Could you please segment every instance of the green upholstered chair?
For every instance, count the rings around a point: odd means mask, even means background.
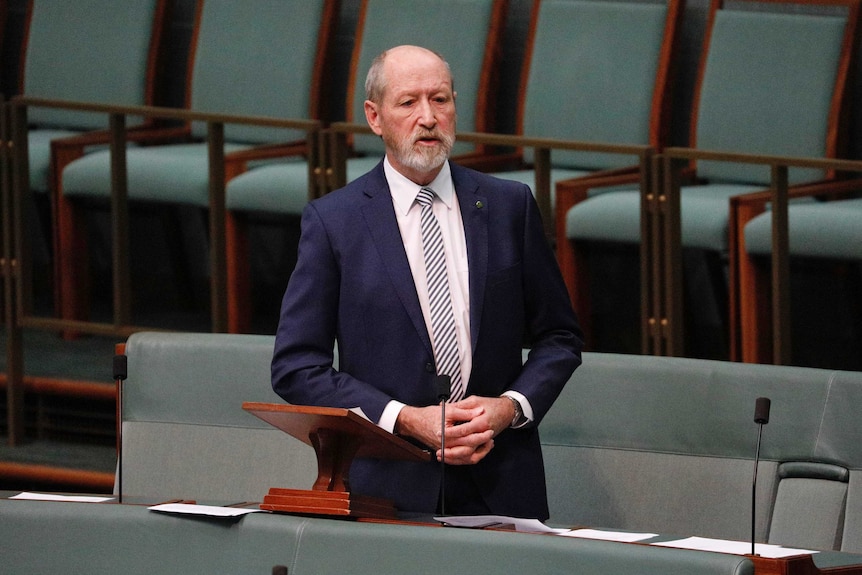
[[[90,0],[82,2],[63,3],[46,0],[30,0],[26,5],[19,69],[19,85],[15,92],[24,96],[59,100],[130,105],[156,105],[160,80],[158,73],[166,56],[166,31],[171,12],[171,0]],[[91,149],[86,146],[107,142],[104,131],[108,125],[107,116],[75,112],[70,110],[31,107],[28,111],[28,135],[29,185],[42,217],[46,236],[51,235],[50,214],[51,196],[57,188],[52,178],[65,163],[81,156]],[[136,119],[133,126],[146,127],[147,120]],[[52,238],[32,236],[51,244]],[[52,157],[52,145],[57,150]]]
[[[129,370],[122,397],[122,459],[115,483],[115,492],[128,497],[145,497],[155,501],[177,498],[216,501],[261,501],[271,487],[309,489],[315,481],[317,467],[313,449],[243,410],[243,401],[279,402],[270,385],[270,367],[273,345],[272,336],[192,333],[137,332],[129,338],[125,346]]]
[[[692,111],[690,146],[697,149],[775,155],[833,157],[840,153],[846,77],[853,55],[857,13],[855,3],[837,0],[831,10],[823,8],[828,2],[818,2],[819,13],[810,13],[799,1],[771,2],[768,7],[745,1],[730,3],[711,1]],[[724,260],[729,250],[729,197],[759,190],[771,185],[768,167],[720,162],[697,161],[690,166],[693,177],[681,187],[681,247],[701,250],[710,269],[717,295],[726,295]],[[557,249],[570,252],[565,257],[575,261],[584,261],[586,247],[600,243],[632,246],[646,240],[640,237],[641,194],[638,189],[616,190],[610,193],[593,194],[564,213],[564,229]],[[790,184],[817,181],[829,176],[820,171],[790,170]],[[583,273],[568,280],[577,281],[581,292],[590,289]],[[721,315],[721,296],[715,301]]]
[[[792,547],[796,546],[817,549],[841,549],[850,470],[843,466],[818,462],[783,462],[778,467],[778,482],[769,530],[768,543]]]
[[[835,295],[836,306],[845,311],[841,320],[844,326],[834,325],[836,332],[819,339],[840,341],[839,333],[844,334],[855,325],[857,339],[862,328],[862,314],[858,292],[859,275],[862,264],[862,197],[827,201],[799,200],[791,202],[788,208],[788,254],[792,261],[814,262],[819,273],[833,273],[847,280],[850,308],[841,305],[840,295]],[[768,364],[776,359],[772,352],[771,296],[772,212],[766,211],[737,226],[742,236],[737,248],[731,254],[739,268],[735,287],[738,291],[741,360]],[[849,352],[853,359],[841,359],[842,353],[835,353],[836,361],[854,361],[859,353]],[[819,310],[823,309],[820,302],[808,300],[804,305]],[[740,206],[753,203],[754,198],[740,198]],[[848,181],[842,187],[859,186],[858,182]],[[816,187],[813,193],[829,191],[827,187]],[[739,210],[740,217],[746,212]],[[764,204],[765,198],[758,202]]]
[[[363,0],[359,9],[356,39],[352,53],[345,114],[346,120],[364,124],[365,76],[373,58],[386,49],[402,44],[420,45],[437,51],[448,60],[455,80],[458,97],[458,129],[468,131],[486,131],[489,126],[495,95],[493,87],[507,2],[499,0],[439,0],[432,3],[402,2],[395,0]],[[245,237],[245,223],[256,216],[297,218],[309,197],[308,167],[304,160],[252,169],[228,182],[226,193],[226,205],[228,212],[228,245],[237,249],[227,255],[233,265],[242,266],[248,259]],[[250,328],[250,300],[247,268],[228,274],[229,311],[229,332],[247,332]],[[366,172],[382,159],[384,147],[378,136],[357,135],[353,139],[347,166],[347,181],[352,180]],[[475,148],[462,143],[456,145],[455,154],[467,154]],[[283,270],[285,282],[291,270]]]
[[[612,144],[663,147],[668,132],[673,76],[670,71],[675,58],[684,1],[637,2],[612,0],[538,0],[533,2],[528,41],[522,72],[517,131],[524,136]],[[639,180],[637,156],[591,152],[551,150],[551,207],[555,208],[554,189],[558,181],[572,180],[569,185],[576,188],[586,178],[622,176],[616,183]],[[536,190],[533,148],[525,148],[522,154],[523,169],[496,174],[502,177],[523,182]]]
[[[24,96],[85,102],[142,105],[155,103],[156,75],[169,5],[166,0],[113,0],[77,2],[68,5],[44,0],[31,0],[28,5],[27,28],[22,49],[22,67],[20,92]],[[34,108],[28,111],[29,135],[30,182],[32,191],[43,192],[49,189],[50,142],[56,139],[107,128],[107,118],[103,115],[89,114],[60,109]]]
[[[681,0],[642,2],[606,0],[573,1],[561,0],[535,0],[533,4],[524,62],[521,71],[521,97],[518,109],[517,132],[523,136],[610,144],[649,146],[657,150],[666,145],[670,127],[672,89],[685,1]],[[550,156],[550,219],[546,227],[556,230],[557,244],[561,243],[562,217],[571,206],[585,197],[588,189],[601,189],[606,186],[637,184],[641,177],[637,156],[579,151],[552,150]],[[590,341],[590,317],[582,311],[589,304],[579,296],[586,295],[574,279],[584,274],[566,250],[558,251],[558,258],[575,307]],[[521,181],[537,191],[533,149],[526,148],[522,151],[519,169],[495,173],[500,177]]]
[[[187,107],[196,112],[293,119],[324,119],[327,81],[331,71],[330,55],[340,6],[339,0],[256,0],[240,2],[214,0],[197,3],[193,44],[190,53]],[[126,150],[128,198],[132,206],[190,206],[205,212],[209,206],[209,165],[207,144],[203,141],[207,128],[203,122],[191,122],[183,139],[162,145],[139,146]],[[64,317],[80,317],[86,314],[86,274],[79,262],[86,257],[84,230],[75,216],[86,200],[101,200],[103,204],[111,196],[110,153],[102,150],[68,164],[63,172],[59,205],[61,233],[66,238],[58,256],[64,263],[60,280],[71,301],[63,309]],[[227,123],[224,128],[225,180],[235,175],[261,156],[270,160],[275,157],[307,152],[305,131]]]

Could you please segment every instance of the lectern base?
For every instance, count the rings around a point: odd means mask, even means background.
[[[261,509],[275,512],[360,518],[396,519],[396,510],[393,504],[387,500],[338,491],[304,490],[277,488],[271,488],[260,505]]]

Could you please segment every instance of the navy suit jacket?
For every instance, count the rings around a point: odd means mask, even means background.
[[[284,296],[272,363],[272,388],[289,403],[360,409],[376,423],[390,399],[414,406],[437,404],[432,345],[426,328],[381,161],[375,169],[341,189],[312,202],[304,209],[298,259]],[[581,360],[582,335],[555,259],[546,241],[535,199],[527,185],[496,178],[452,164],[451,172],[464,224],[469,270],[470,326],[474,360],[466,394],[494,397],[509,389],[523,393],[534,410],[535,421],[521,429],[507,429],[495,438],[495,448],[470,470],[488,507],[496,514],[546,519],[548,514],[543,466],[537,426]],[[440,488],[440,464],[356,459],[349,474],[352,492],[392,499],[400,510],[434,513]],[[334,343],[338,345],[338,367],[333,368]],[[522,348],[531,348],[527,362],[522,361]]]

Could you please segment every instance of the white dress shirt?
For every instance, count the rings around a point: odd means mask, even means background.
[[[387,158],[384,159],[384,171],[391,193],[398,223],[422,311],[429,334],[431,334],[430,306],[422,245],[420,215],[421,208],[415,200],[422,187],[433,189],[437,197],[432,204],[432,209],[440,225],[446,255],[448,276],[460,356],[462,381],[467,387],[472,367],[472,348],[470,332],[469,283],[469,273],[466,243],[463,223],[448,161],[444,165],[436,178],[428,186],[419,186],[395,170]],[[381,428],[393,433],[397,417],[404,404],[393,400],[387,405],[378,423]],[[532,411],[525,397],[520,393],[508,391],[504,392],[518,400],[528,421],[532,419]]]
[[[432,210],[440,225],[446,256],[447,269],[459,350],[462,379],[466,387],[471,372],[472,358],[469,317],[469,273],[464,228],[448,162],[446,162],[438,175],[427,187],[433,190],[437,196],[432,205]],[[421,208],[415,200],[422,187],[408,179],[393,168],[387,157],[384,161],[384,170],[390,190],[403,243],[410,267],[425,322],[431,334],[430,308],[421,236],[420,212]],[[404,404],[393,400],[384,411],[377,425],[392,432],[397,416]]]

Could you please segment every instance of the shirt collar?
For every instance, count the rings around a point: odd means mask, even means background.
[[[422,187],[401,174],[391,165],[387,156],[384,160],[384,171],[396,209],[402,214],[406,215],[414,203],[417,195]],[[447,160],[436,177],[427,187],[431,188],[443,203],[451,210],[453,204],[454,188],[449,164]]]

